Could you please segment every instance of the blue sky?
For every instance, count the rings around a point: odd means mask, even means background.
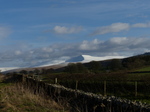
[[[150,1],[148,0],[84,0],[20,0],[1,0],[0,5],[0,67],[27,67],[36,65],[47,62],[51,63],[67,59],[71,57],[76,56],[83,54],[85,55],[100,56],[111,56],[115,55],[126,56],[130,56],[150,51],[150,6],[149,8]]]

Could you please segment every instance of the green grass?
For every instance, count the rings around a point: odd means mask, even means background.
[[[150,71],[150,66],[146,66],[148,67],[143,67],[139,69],[135,70],[138,71]]]
[[[57,78],[58,78],[58,83],[65,86],[70,88],[75,89],[76,81],[77,79],[78,81],[78,89],[89,92],[92,92],[98,94],[104,94],[104,89],[103,91],[104,85],[104,80],[115,80],[113,81],[115,82],[107,81],[107,95],[112,95],[118,97],[126,98],[132,100],[138,100],[144,102],[146,102],[150,104],[150,83],[150,73],[129,73],[125,71],[126,72],[117,72],[109,73],[91,74],[50,74],[45,77],[46,82],[48,82],[49,79],[50,81],[50,83],[54,83],[54,79]],[[135,97],[135,80],[142,80],[145,82],[138,82],[138,95],[139,96]],[[137,69],[139,70],[141,70],[143,69],[145,72],[146,68],[144,67],[141,69]],[[149,67],[150,68],[149,66],[148,68],[147,66],[147,71]],[[118,80],[118,81],[114,81],[116,80]]]
[[[150,79],[150,73],[133,73],[131,74],[127,74],[127,80],[142,80],[149,81]]]

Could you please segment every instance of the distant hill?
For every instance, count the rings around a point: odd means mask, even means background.
[[[145,56],[150,55],[150,52],[147,52],[141,55],[147,55]]]
[[[14,72],[18,71],[16,72],[23,70],[28,70],[26,71],[37,69],[35,68],[41,69],[45,68],[46,69],[51,69],[49,68],[57,69],[61,67],[63,67],[67,65],[69,63],[77,63],[75,62],[87,63],[93,61],[101,61],[111,59],[122,59],[125,57],[123,56],[110,56],[98,57],[87,55],[78,55],[80,56],[72,57],[69,59],[65,61],[66,60],[61,60],[56,62],[58,63],[54,63],[46,62],[40,63],[37,65],[30,67],[32,66],[24,68],[14,67],[8,67],[0,68],[1,72]]]
[[[10,68],[0,68],[1,71],[7,73],[10,72],[18,72],[22,70],[30,71],[34,71],[36,69],[41,70],[39,71],[46,70],[52,70],[56,72],[62,71],[67,67],[68,63],[76,63],[80,66],[82,62],[85,67],[87,67],[89,70],[93,65],[91,64],[95,64],[95,65],[99,63],[102,67],[104,69],[114,70],[123,69],[133,69],[138,68],[144,66],[149,66],[150,64],[150,53],[145,53],[143,54],[130,57],[116,56],[112,56],[98,57],[87,55],[80,55],[75,57],[71,57],[71,58],[65,61],[64,59],[63,64],[61,59],[60,63],[58,60],[57,63],[59,64],[53,64],[55,63],[49,65],[49,64],[47,65],[48,61],[45,65],[44,63],[41,65],[33,67],[21,68],[16,69]],[[98,61],[94,63],[93,62],[93,61]],[[78,63],[79,61],[80,63]],[[10,69],[12,70],[9,70]]]
[[[1,67],[0,70],[0,72],[3,72],[11,70],[19,69],[19,67]]]
[[[97,61],[101,61],[111,59],[122,59],[126,57],[122,56],[108,56],[98,57],[87,55],[78,55],[80,56],[73,57],[68,60],[65,61],[68,62],[84,62]]]

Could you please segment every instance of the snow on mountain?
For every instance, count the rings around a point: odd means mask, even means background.
[[[82,55],[75,57],[71,58],[65,62],[85,62],[96,61],[100,61],[110,59],[121,59],[126,57],[122,56],[110,56],[98,57],[87,55]]]
[[[55,65],[65,64],[65,60],[54,60],[54,61],[41,64],[34,66],[35,67],[43,67]]]
[[[111,59],[122,59],[126,57],[122,56],[111,56],[97,57],[85,55],[83,55],[85,58],[84,62],[95,61],[101,61]]]
[[[11,70],[18,69],[20,67],[2,67],[1,69],[0,67],[0,72],[3,72]]]
[[[55,65],[64,65],[64,66],[68,64],[69,63],[74,63],[79,62],[83,63],[93,61],[100,61],[110,59],[121,59],[126,57],[122,56],[110,56],[98,57],[87,55],[78,55],[80,56],[73,57],[67,60],[63,59],[59,60],[53,60],[52,62],[48,62],[38,63],[38,64],[31,67],[31,65],[29,68],[39,67],[43,67]],[[3,67],[5,68],[0,68],[0,71],[3,72],[16,69],[23,68],[21,67]],[[29,67],[24,67],[27,68]]]

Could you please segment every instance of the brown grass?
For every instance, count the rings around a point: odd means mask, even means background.
[[[0,83],[4,78],[4,74],[3,76],[0,72]]]
[[[22,88],[24,87],[20,85],[22,84],[12,84],[10,85],[6,85],[0,86],[0,112],[67,112],[62,105],[57,103],[49,98],[46,99],[45,97],[38,94],[34,95],[30,90]],[[1,82],[0,84],[2,84]]]

